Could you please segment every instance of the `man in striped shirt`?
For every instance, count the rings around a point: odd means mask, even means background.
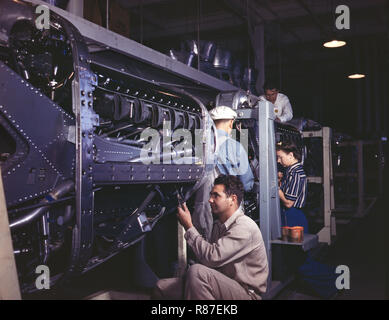
[[[300,226],[304,227],[304,232],[308,234],[308,224],[305,216],[302,210],[305,204],[307,195],[307,179],[301,162],[301,153],[295,145],[290,143],[281,142],[276,146],[277,162],[286,168],[284,175],[281,181],[281,185],[279,189],[279,197],[284,208],[281,214],[283,226]]]

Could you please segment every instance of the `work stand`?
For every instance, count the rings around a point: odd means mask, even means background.
[[[322,176],[308,176],[307,179],[308,183],[322,184],[323,188],[323,207],[324,225],[321,230],[317,233],[319,242],[331,245],[333,237],[336,237],[336,221],[333,212],[335,208],[334,186],[333,179],[332,151],[331,147],[332,130],[328,127],[324,127],[320,130],[314,131],[302,131],[302,137],[306,139],[313,138],[322,138],[323,169]]]
[[[278,187],[275,132],[274,125],[275,114],[272,110],[275,107],[268,102],[259,102],[258,110],[259,158],[259,189],[258,198],[260,217],[260,227],[266,248],[268,257],[269,271],[267,291],[263,296],[264,299],[272,299],[293,280],[295,275],[287,270],[280,276],[279,274],[273,274],[274,268],[283,263],[277,257],[273,257],[273,250],[280,250],[292,248],[298,248],[303,251],[307,251],[317,246],[319,237],[316,235],[304,234],[304,239],[302,243],[294,243],[280,240],[281,236],[280,202],[278,194]]]
[[[285,270],[284,274],[273,274],[273,271],[284,262],[279,261],[277,257],[273,257],[273,250],[296,249],[300,252],[307,251],[317,246],[319,241],[319,236],[314,234],[304,234],[304,239],[302,243],[294,243],[280,240],[281,236],[281,227],[280,202],[278,194],[277,162],[276,159],[276,143],[274,122],[275,118],[273,110],[274,106],[268,102],[259,101],[258,108],[252,109],[237,109],[238,119],[257,119],[257,131],[258,152],[256,155],[258,159],[258,178],[259,182],[255,184],[254,189],[257,193],[257,201],[259,209],[259,225],[266,250],[268,259],[269,271],[267,291],[263,296],[264,299],[272,299],[294,279],[294,274]]]
[[[339,185],[343,185],[350,184],[356,187],[356,192],[346,192],[348,202],[340,201],[335,210],[338,215],[337,222],[341,224],[346,224],[355,218],[363,218],[368,214],[377,201],[379,197],[383,195],[384,162],[383,145],[381,140],[353,140],[351,141],[344,141],[336,144],[337,151],[340,153],[347,148],[355,155],[355,166],[348,162],[344,169],[340,172],[335,172],[334,176],[335,182]],[[350,203],[355,196],[356,203]],[[373,184],[375,190],[369,190]]]

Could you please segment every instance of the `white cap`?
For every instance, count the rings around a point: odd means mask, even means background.
[[[232,109],[230,107],[224,106],[218,106],[210,111],[209,113],[211,117],[213,120],[217,120],[226,119],[226,120],[230,119],[234,119],[237,117],[237,113]]]

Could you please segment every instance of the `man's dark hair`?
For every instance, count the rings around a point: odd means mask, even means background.
[[[263,89],[265,90],[263,91],[276,89],[278,90],[280,89],[278,83],[274,80],[267,80],[264,84]]]
[[[237,196],[238,206],[240,206],[244,193],[244,188],[242,183],[238,177],[237,176],[227,175],[221,175],[215,179],[214,184],[215,185],[224,185],[226,195],[228,196],[235,195]]]
[[[295,158],[300,162],[302,158],[300,149],[293,143],[289,142],[290,141],[286,141],[284,142],[278,142],[276,145],[276,151],[282,151],[286,153],[288,153],[292,152]]]

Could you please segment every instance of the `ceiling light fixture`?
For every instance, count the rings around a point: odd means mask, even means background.
[[[346,45],[346,42],[345,41],[337,40],[333,40],[331,41],[325,42],[323,45],[324,47],[329,48],[336,48],[341,47]]]
[[[356,74],[352,74],[347,77],[350,79],[360,79],[365,78],[365,74],[355,73]]]

